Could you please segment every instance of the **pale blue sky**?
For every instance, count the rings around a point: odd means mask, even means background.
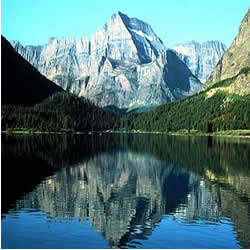
[[[250,0],[142,0],[56,0],[1,0],[1,24],[2,34],[9,40],[18,40],[24,45],[30,44],[35,45],[47,43],[49,37],[73,37],[78,38],[87,36],[91,38],[92,34],[101,28],[113,13],[120,11],[131,17],[136,17],[150,24],[157,35],[162,39],[166,46],[171,47],[176,43],[181,43],[193,40],[200,42],[211,40],[219,40],[229,46],[237,33],[241,21],[250,6]]]

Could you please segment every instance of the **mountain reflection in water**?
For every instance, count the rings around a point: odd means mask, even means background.
[[[164,217],[169,216],[185,224],[197,224],[201,223],[218,225],[226,217],[231,219],[234,225],[238,240],[241,247],[250,247],[250,241],[250,202],[250,170],[248,158],[249,144],[243,141],[205,137],[198,138],[182,137],[172,137],[156,135],[105,135],[103,136],[58,136],[4,137],[2,147],[3,168],[4,178],[11,179],[17,166],[13,165],[9,171],[6,166],[10,159],[16,159],[16,164],[20,157],[27,157],[27,162],[34,159],[42,161],[46,168],[40,175],[40,180],[27,190],[17,195],[14,190],[10,200],[5,197],[3,212],[7,213],[27,209],[33,209],[45,212],[49,221],[58,220],[62,222],[78,218],[79,223],[89,220],[92,226],[107,239],[110,248],[129,247],[135,247],[141,244],[138,240],[147,239]],[[11,182],[7,182],[2,189],[10,189]],[[29,177],[36,170],[29,168]],[[20,183],[19,193],[22,188]]]

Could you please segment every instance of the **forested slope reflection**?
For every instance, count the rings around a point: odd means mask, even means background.
[[[46,177],[54,174],[54,173],[62,168],[68,167],[83,161],[92,157],[100,152],[114,149],[120,141],[115,141],[109,136],[101,137],[89,136],[53,135],[25,135],[11,136],[3,134],[2,137],[1,161],[2,165],[1,169],[2,171],[2,211],[7,212],[10,207],[15,203],[15,200],[21,198],[26,193],[30,191]]]
[[[201,220],[217,225],[224,216],[231,218],[234,223],[241,247],[249,247],[250,216],[249,212],[250,172],[248,160],[249,144],[243,141],[215,138],[168,137],[155,135],[110,135],[106,136],[79,136],[59,137],[15,138],[9,137],[6,141],[16,140],[15,145],[4,146],[4,158],[11,154],[17,156],[23,152],[29,152],[46,162],[55,173],[49,174],[22,199],[18,199],[14,205],[14,209],[33,208],[46,212],[51,221],[56,220],[63,221],[78,217],[80,222],[88,219],[91,223],[109,242],[110,247],[120,247],[137,244],[136,239],[146,239],[165,215],[169,215],[184,223],[197,223]]]

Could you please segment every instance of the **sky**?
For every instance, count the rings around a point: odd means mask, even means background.
[[[73,37],[77,39],[83,37],[90,37],[97,31],[102,28],[105,22],[110,18],[112,14],[120,11],[131,17],[136,17],[150,24],[154,31],[161,39],[167,47],[172,48],[175,43],[184,43],[193,40],[200,42],[212,40],[218,40],[229,46],[236,35],[241,21],[250,6],[250,0],[1,0],[1,33],[9,40],[18,40],[24,45],[45,45],[50,37]]]

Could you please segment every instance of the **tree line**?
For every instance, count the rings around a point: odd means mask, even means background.
[[[64,92],[60,92],[53,95],[42,102],[33,106],[29,107],[14,105],[2,105],[2,114],[1,118],[2,122],[2,130],[13,128],[20,129],[32,129],[42,131],[59,131],[63,132],[68,131],[78,131],[82,132],[91,131],[101,131],[115,127],[118,120],[118,115],[108,111],[96,106],[88,100],[83,97],[78,97],[75,95]]]
[[[79,97],[65,92],[61,92],[53,95],[42,102],[30,107],[26,107],[15,105],[2,105],[2,114],[1,118],[2,126],[2,130],[15,129],[29,129],[43,131],[59,131],[63,132],[68,131],[78,131],[79,132],[113,130],[133,131],[170,132],[184,129],[191,130],[196,130],[204,132],[212,132],[224,130],[239,129],[250,129],[250,95],[241,96],[222,92],[216,93],[212,97],[208,97],[205,92],[171,103],[159,106],[151,111],[140,113],[132,113],[122,116],[112,112],[107,111],[102,108],[98,107],[83,97]]]
[[[208,98],[205,92],[191,97],[186,98],[182,100],[159,106],[150,112],[140,113],[132,113],[121,118],[121,128],[125,130],[135,130],[152,131],[167,132],[176,131],[184,129],[191,130],[196,130],[204,132],[213,132],[225,130],[242,129],[250,129],[250,95],[241,96],[234,94],[229,94],[221,92],[214,94],[212,97]]]

